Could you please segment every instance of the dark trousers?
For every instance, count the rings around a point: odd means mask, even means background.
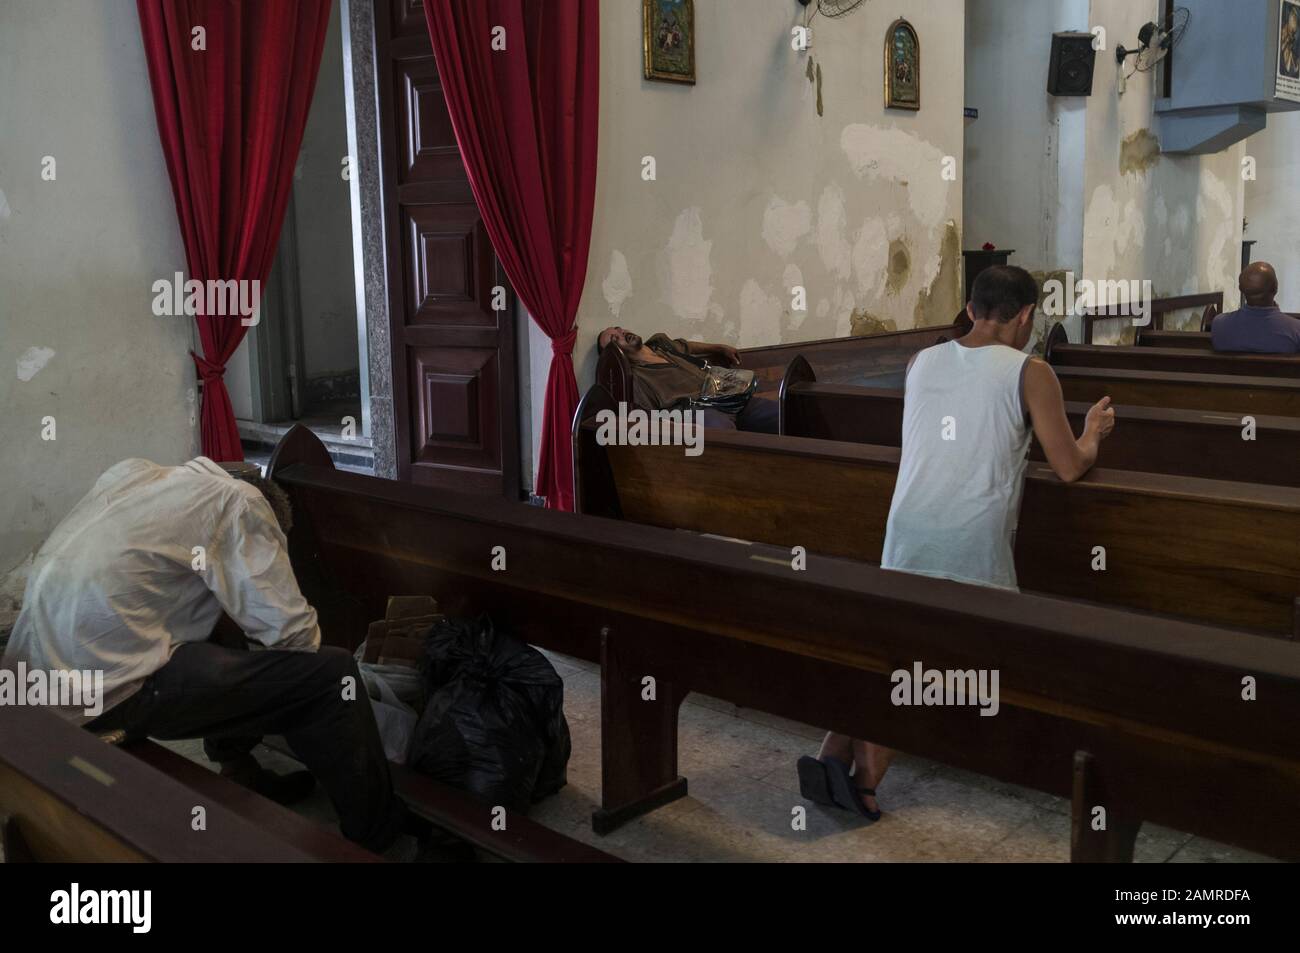
[[[704,426],[710,428],[736,430],[775,434],[779,433],[779,404],[774,400],[755,396],[748,401],[743,411],[736,415],[723,414],[717,411],[708,410],[704,411]]]
[[[151,737],[166,740],[203,738],[206,755],[216,762],[232,761],[248,754],[264,735],[281,735],[330,796],[345,836],[371,850],[384,850],[400,830],[404,811],[393,790],[390,772],[369,699],[352,656],[341,648],[323,647],[316,653],[278,650],[245,651],[203,642],[178,646],[169,662],[147,679],[135,694],[106,712],[86,726],[96,732],[124,730],[129,739]],[[351,688],[345,700],[344,678],[351,676]]]

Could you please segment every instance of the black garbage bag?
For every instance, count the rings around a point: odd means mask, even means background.
[[[422,666],[428,690],[428,701],[415,730],[407,764],[436,779],[481,796],[491,804],[526,813],[531,804],[564,786],[572,741],[563,712],[563,681],[548,660],[538,651],[507,632],[496,629],[486,614],[474,620],[450,619],[433,624],[426,639]]]

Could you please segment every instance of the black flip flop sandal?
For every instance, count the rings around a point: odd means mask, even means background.
[[[837,759],[827,759],[826,763],[830,781],[831,791],[836,805],[857,814],[871,822],[881,819],[882,811],[869,811],[862,801],[861,795],[875,796],[874,789],[856,787],[850,774],[850,766]]]
[[[808,756],[802,756],[797,763],[800,794],[805,799],[822,806],[837,806],[831,793],[829,770],[824,761]]]

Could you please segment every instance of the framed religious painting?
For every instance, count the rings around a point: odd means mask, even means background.
[[[904,18],[899,18],[890,25],[886,37],[884,55],[884,91],[886,108],[919,110],[921,106],[920,48],[918,35],[912,25]]]
[[[691,84],[696,83],[694,0],[643,0],[644,74],[646,79]]]

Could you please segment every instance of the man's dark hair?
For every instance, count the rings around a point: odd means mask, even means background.
[[[990,267],[981,272],[974,284],[970,297],[976,320],[994,320],[1004,324],[1011,321],[1027,306],[1036,305],[1039,299],[1039,286],[1027,271],[1017,266],[1002,265]]]
[[[267,500],[283,533],[288,534],[293,527],[291,505],[287,494],[279,485],[262,474],[262,468],[258,465],[245,462],[225,462],[218,465],[234,478],[250,484],[260,491]]]

